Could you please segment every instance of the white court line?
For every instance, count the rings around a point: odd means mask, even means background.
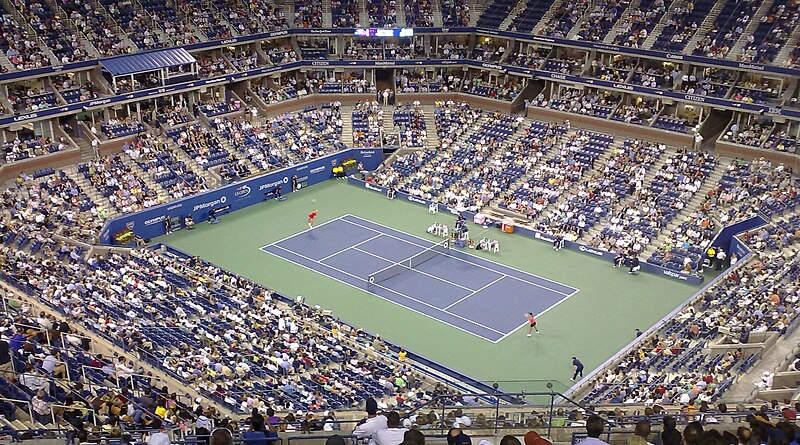
[[[360,281],[368,282],[368,281],[358,276],[332,266],[325,264],[303,255],[280,246],[274,245],[273,247],[283,250],[297,256],[352,277],[357,279]],[[445,312],[434,306],[389,288],[376,284],[371,285],[384,289],[415,302],[429,307],[437,311]],[[497,330],[461,316],[455,314],[447,313],[447,314],[463,320],[467,322],[483,328],[490,331],[503,335],[505,333]],[[427,314],[422,313],[435,320],[442,321],[442,320]],[[320,272],[298,263],[293,262],[318,273]],[[289,261],[292,261],[278,255],[274,255]],[[351,286],[361,289],[357,287],[345,282]],[[458,328],[463,330],[463,328]]]
[[[363,244],[383,236],[383,234],[379,234],[374,236],[349,247],[348,249],[338,251],[319,260],[321,262],[325,260],[333,257],[348,250],[353,249],[359,250],[361,249],[356,249],[356,247]]]
[[[474,293],[476,290],[457,284],[445,279],[425,272],[417,269],[409,268],[410,271],[413,271],[430,277],[449,284],[463,289]],[[380,259],[387,261],[391,263],[397,263],[391,260],[361,249],[354,247],[350,248],[356,250],[363,253],[374,257]]]
[[[313,230],[309,228],[297,233],[290,235],[278,240],[263,246],[259,249],[262,249],[271,245],[275,245],[300,235],[304,234]],[[341,220],[344,221],[343,218],[349,215],[354,216],[350,214],[345,214],[333,219],[323,222],[313,228],[318,228],[333,222]]]
[[[535,317],[537,320],[542,316],[551,310],[565,301],[579,292],[580,291],[576,289],[574,292],[561,299],[552,305],[548,307],[543,311],[535,315]],[[503,340],[521,328],[528,325],[528,321],[521,324],[521,325],[502,336],[498,341],[499,342]]]
[[[479,334],[455,325],[429,314],[407,306],[402,303],[391,300],[383,296],[370,292],[369,295],[373,295],[383,300],[420,315],[424,316],[461,331],[474,336],[491,343],[496,343],[500,340],[491,340]],[[280,246],[274,245],[267,245],[258,249],[264,252],[313,272],[320,273],[326,277],[364,292],[364,289],[346,281],[329,275],[316,269],[312,269],[306,265],[277,254],[268,250],[263,250],[269,247],[273,247],[293,253],[295,255],[302,256]],[[499,334],[503,334],[501,332],[464,318],[448,312],[447,314],[455,317],[464,319],[468,322]],[[384,287],[379,284],[372,284],[376,286],[403,297],[413,300],[413,298],[391,289]],[[345,274],[360,280],[362,279],[346,272],[340,271]],[[334,267],[323,264],[323,266],[338,270]]]
[[[460,299],[444,308],[443,310],[446,311],[457,304],[473,296],[479,292],[507,277],[508,276],[504,274],[504,275],[476,290],[475,290],[470,294]]]
[[[343,219],[348,216],[394,231],[402,233],[410,237],[429,243],[433,242],[417,236],[403,232],[375,222],[348,213],[324,222],[314,227],[317,228],[339,220],[371,231],[380,235],[384,235],[419,247],[427,248],[428,246],[404,239],[391,234],[382,232],[355,222]],[[538,318],[581,290],[510,266],[508,266],[482,257],[478,257],[484,261],[539,278],[543,280],[569,288],[574,289],[573,293],[568,294],[510,275],[504,275],[510,278],[566,296],[535,316]],[[484,340],[497,344],[527,324],[526,322],[506,333],[497,340],[491,340],[473,332],[447,322],[415,309],[407,307],[402,304],[374,294],[387,301],[462,331],[473,335]],[[278,244],[295,237],[309,232],[314,229],[307,229],[300,232],[287,236],[272,243],[262,246],[260,250],[305,268],[319,273],[319,271],[281,256],[265,250],[266,247],[273,246],[297,255],[303,256],[278,245]],[[482,265],[470,262],[458,257],[448,254],[442,254],[450,257],[482,268],[497,273],[501,272]],[[498,331],[473,321],[449,312],[441,311],[495,332],[502,334]],[[361,288],[326,274],[327,277],[363,291]],[[377,286],[404,297],[416,301],[416,300],[386,287],[378,285]],[[339,271],[363,281],[365,280],[343,271]],[[326,264],[320,263],[327,267],[335,268]]]
[[[350,224],[358,226],[376,233],[382,233],[387,236],[407,243],[421,247],[430,247],[395,236],[389,233],[381,232],[372,228],[344,219],[340,220]],[[579,290],[571,286],[565,285],[543,277],[489,260],[481,257],[476,257],[488,262],[517,271],[521,273],[536,277],[551,283],[557,284],[573,290]],[[506,275],[510,278],[565,296],[571,295],[548,287],[537,283],[534,283],[524,279],[510,275]],[[503,273],[498,270],[487,267],[477,263],[469,261],[447,253],[441,254],[468,264],[491,271],[495,273]],[[390,228],[374,222],[366,220],[353,215],[349,215],[385,228],[390,230]],[[402,232],[407,235],[430,243],[430,241],[417,237],[413,235]]]
[[[478,259],[528,275],[536,277],[548,282],[578,291],[580,290],[574,287],[545,277],[539,276],[530,272],[506,265],[493,260],[467,253],[463,255],[473,256]],[[361,226],[344,218],[348,216],[373,224],[391,231],[398,232],[425,242],[432,243],[429,240],[376,222],[348,213],[339,217],[342,221]],[[474,264],[485,269],[500,273],[502,272],[477,264],[470,262],[458,257],[447,254],[445,254],[459,260],[470,264]],[[401,238],[395,237],[388,233],[383,234],[393,237],[421,247],[427,247]],[[563,295],[568,295],[562,292],[551,289],[552,291]],[[514,278],[526,282],[528,281],[509,275],[510,278]],[[362,226],[370,230],[377,232],[376,230],[368,227]],[[535,283],[528,283],[535,285]],[[570,296],[575,294],[571,293]]]

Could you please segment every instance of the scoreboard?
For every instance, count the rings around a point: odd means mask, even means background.
[[[388,37],[413,37],[413,28],[356,28],[354,31],[354,36],[361,37],[385,38]]]

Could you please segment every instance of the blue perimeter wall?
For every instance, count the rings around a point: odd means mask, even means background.
[[[721,230],[713,241],[711,245],[722,247],[727,253],[735,252],[741,258],[751,251],[747,246],[735,237],[737,234],[748,231],[767,224],[767,220],[757,215],[746,220],[727,226]]]
[[[209,209],[224,209],[220,214],[231,212],[263,202],[266,195],[279,186],[283,194],[291,192],[291,178],[296,175],[304,186],[313,185],[332,178],[332,167],[339,165],[345,160],[353,159],[362,164],[365,170],[374,170],[381,164],[383,157],[381,149],[349,149],[294,166],[288,167],[250,179],[232,184],[184,199],[164,204],[134,213],[117,217],[109,221],[100,233],[100,244],[113,245],[113,234],[127,228],[142,238],[151,239],[165,234],[164,220],[169,216],[192,216],[197,223],[207,220]],[[736,239],[733,235],[767,223],[761,217],[756,217],[727,227],[718,234],[715,243],[723,242],[728,251],[735,250],[741,259],[749,252],[748,248]],[[703,282],[703,277],[679,273],[644,261],[640,263],[642,270],[698,285]],[[614,257],[613,253],[566,240],[565,247],[611,261]],[[522,227],[516,227],[515,231],[521,235],[552,243],[553,239],[550,235]],[[388,189],[351,177],[347,178],[349,183],[385,194]],[[433,202],[397,191],[397,197],[422,205],[428,206]],[[457,213],[455,209],[438,203],[439,210]],[[475,215],[471,212],[460,212],[470,219]]]
[[[689,275],[677,272],[643,261],[640,264],[642,270],[648,272],[666,276],[670,278],[691,283],[695,285],[701,284],[704,280],[704,276]],[[580,251],[582,253],[612,261],[615,256],[613,253],[575,242],[565,241],[564,246],[569,249]],[[522,227],[515,227],[515,232],[523,236],[530,237],[550,243],[554,242],[553,238],[547,234]],[[383,193],[387,192],[386,188],[362,181],[353,177],[349,177],[348,182],[354,185]],[[421,205],[429,206],[433,202],[421,198],[397,191],[395,196]],[[439,203],[437,203],[440,211],[446,211],[455,214],[460,213],[470,220],[474,217],[475,213],[471,212],[459,212],[453,208]]]
[[[209,209],[227,208],[219,214],[231,212],[263,202],[266,194],[271,192],[279,185],[283,194],[291,193],[291,178],[296,175],[299,182],[305,185],[313,185],[332,178],[332,167],[339,165],[345,160],[352,158],[361,163],[366,170],[373,170],[379,166],[383,159],[383,152],[379,149],[350,149],[309,161],[292,167],[288,167],[253,178],[225,186],[180,200],[171,202],[130,214],[117,217],[109,221],[100,233],[100,244],[113,245],[113,234],[127,228],[137,235],[145,239],[150,239],[165,234],[164,219],[168,216],[179,216],[184,217],[191,214],[196,223],[207,220]]]

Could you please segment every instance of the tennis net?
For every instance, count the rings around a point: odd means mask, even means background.
[[[434,258],[449,252],[449,240],[444,240],[408,258],[370,274],[368,278],[368,287],[372,286],[384,281],[408,270],[412,270],[418,267],[422,264]]]

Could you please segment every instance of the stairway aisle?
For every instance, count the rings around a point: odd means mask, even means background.
[[[686,204],[682,210],[668,223],[662,229],[657,238],[651,241],[650,245],[645,248],[641,257],[644,259],[650,258],[651,255],[662,246],[665,240],[671,235],[675,228],[679,226],[688,219],[688,215],[698,209],[705,199],[709,190],[711,190],[723,176],[725,170],[723,165],[727,163],[721,158],[716,168],[703,183],[701,187]]]
[[[349,105],[343,105],[340,107],[340,111],[342,122],[342,132],[341,141],[348,147],[354,147],[355,145],[353,134],[352,115],[353,107]]]

